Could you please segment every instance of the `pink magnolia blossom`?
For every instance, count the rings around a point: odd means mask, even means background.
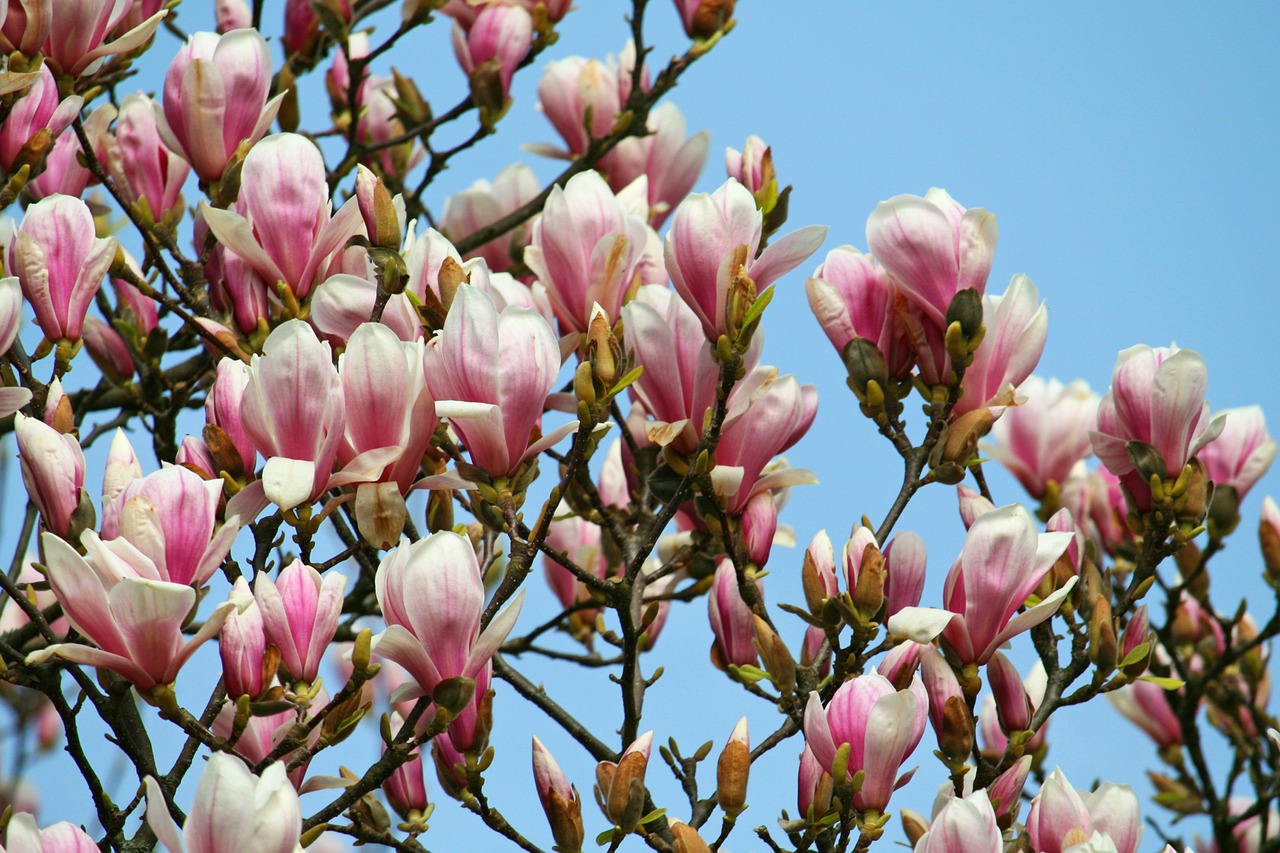
[[[586,152],[591,139],[606,136],[614,124],[624,99],[617,64],[573,56],[548,63],[538,86],[538,106],[565,142],[568,150],[564,151],[541,145],[537,150],[541,153],[568,159]]]
[[[522,163],[514,163],[501,170],[493,181],[479,180],[466,189],[449,196],[446,200],[440,220],[440,229],[454,241],[468,236],[506,216],[536,197],[541,188],[534,171]],[[477,248],[469,257],[483,257],[493,272],[505,271],[512,266],[513,257],[519,257],[528,241],[531,225],[524,225]]]
[[[34,815],[19,809],[12,817],[8,825],[6,839],[7,850],[16,853],[91,853],[99,849],[95,841],[82,829],[66,820],[39,830]]]
[[[242,142],[256,143],[265,135],[279,109],[284,93],[268,100],[271,85],[272,63],[266,42],[256,29],[237,29],[222,35],[204,32],[192,35],[170,64],[165,80],[162,111],[157,111],[157,129],[165,143],[189,162],[203,182],[218,181]],[[249,191],[255,185],[246,177],[241,186]]]
[[[927,556],[926,546],[920,536],[910,531],[903,531],[895,536],[884,548],[885,566],[884,594],[885,598],[885,618],[889,619],[906,607],[918,606],[924,586]]]
[[[345,412],[340,379],[332,361],[329,344],[319,342],[310,326],[299,320],[290,320],[275,329],[265,342],[262,355],[254,355],[241,405],[241,423],[250,440],[267,461],[261,474],[266,498],[286,510],[313,501],[325,493],[343,435]]]
[[[810,308],[837,351],[842,353],[855,337],[866,338],[875,344],[885,358],[889,378],[906,379],[914,365],[915,354],[908,341],[900,314],[911,310],[878,260],[849,246],[842,246],[832,250],[805,285]]]
[[[996,444],[984,448],[1014,475],[1033,498],[1043,498],[1052,482],[1060,487],[1068,480],[1075,464],[1093,452],[1087,435],[1096,424],[1099,398],[1085,382],[1078,380],[1065,385],[1055,379],[1047,380],[1031,375],[1018,386],[1017,396],[1026,400],[1021,405],[1007,409],[991,430]]]
[[[188,469],[174,465],[129,482],[109,505],[104,504],[102,534],[107,541],[123,537],[153,564],[161,581],[201,587],[219,567],[230,549],[240,526],[239,519],[231,516],[219,529],[216,512],[223,491],[220,480],[205,480]]]
[[[818,787],[822,781],[822,777],[831,775],[821,765],[807,742],[799,760],[797,787],[797,804],[800,816],[807,818],[819,818],[821,814],[811,814]]]
[[[227,695],[233,699],[245,695],[254,698],[258,697],[268,685],[264,684],[263,666],[266,650],[263,616],[246,580],[240,576],[235,583],[228,600],[235,605],[228,613],[219,634],[219,649]]]
[[[1143,681],[1137,681],[1106,694],[1109,701],[1119,712],[1149,735],[1160,748],[1172,747],[1181,744],[1183,736],[1181,726],[1167,698],[1165,689],[1154,683]]]
[[[74,643],[55,644],[28,655],[27,663],[43,662],[55,656],[76,663],[108,669],[127,679],[146,695],[161,685],[172,685],[179,670],[203,642],[217,634],[232,605],[227,601],[215,608],[194,636],[187,640],[181,630],[196,603],[196,591],[189,586],[138,576],[116,574],[100,559],[92,566],[67,543],[51,533],[44,533],[42,542],[50,583],[71,625],[98,647]],[[95,544],[96,536],[90,530],[85,537],[85,545]]]
[[[397,767],[381,786],[388,802],[400,817],[407,821],[423,814],[429,807],[424,770],[423,759],[419,749],[415,748],[410,759]],[[392,716],[392,731],[398,730],[400,724],[395,716]]]
[[[487,64],[493,64],[501,82],[501,89],[504,99],[508,96],[513,75],[532,47],[533,33],[533,21],[530,12],[521,6],[494,3],[484,5],[471,23],[465,27],[456,20],[453,29],[453,46],[458,63],[467,75],[471,76]]]
[[[531,242],[524,252],[524,261],[545,287],[562,331],[566,333],[587,331],[594,304],[601,305],[610,321],[617,320],[624,297],[634,278],[646,244],[646,228],[643,220],[630,216],[598,173],[587,171],[572,177],[563,188],[553,187],[540,217],[534,222]]]
[[[84,201],[66,195],[52,195],[30,206],[8,248],[7,265],[19,278],[24,295],[35,311],[37,323],[50,341],[80,339],[84,317],[116,255],[117,245],[115,238],[97,238],[93,216]]]
[[[120,334],[112,327],[92,316],[86,316],[82,330],[82,337],[86,349],[97,367],[115,383],[122,384],[134,375],[135,367],[128,345]]]
[[[947,576],[943,594],[945,611],[906,606],[888,622],[891,633],[925,643],[940,635],[961,661],[985,664],[1005,641],[1051,617],[1074,584],[1074,579],[1029,610],[1014,616],[1069,544],[1072,534],[1062,532],[1038,534],[1030,514],[1018,504],[987,512],[972,523],[960,555]]]
[[[772,176],[765,164],[771,160],[771,150],[769,145],[756,135],[749,135],[741,151],[727,147],[725,156],[727,177],[737,180],[755,195],[767,189],[767,181]]]
[[[1027,379],[1036,366],[1044,347],[1048,331],[1048,314],[1035,286],[1026,275],[1015,275],[1004,295],[983,297],[983,320],[986,333],[962,379],[962,395],[951,411],[953,420],[967,412],[986,406],[998,413],[1015,402],[1015,387]]]
[[[491,677],[491,658],[513,627],[523,601],[523,593],[495,617],[484,631],[479,630],[485,595],[477,559],[469,541],[455,532],[437,532],[411,544],[405,539],[382,560],[375,578],[375,591],[388,628],[373,639],[373,654],[403,666],[416,682],[392,698],[401,699],[414,695],[431,695],[443,680],[460,677],[475,679],[477,699],[488,689]],[[450,737],[459,749],[470,748],[476,736],[474,715],[463,714],[450,726]]]
[[[288,780],[284,762],[276,762],[265,769],[260,777],[254,776],[241,760],[223,752],[215,752],[209,758],[196,790],[195,798],[181,833],[169,814],[160,785],[151,776],[145,779],[147,798],[146,820],[161,844],[171,853],[292,853],[297,847],[301,835],[302,817],[298,794]]]
[[[678,453],[689,454],[696,449],[703,428],[705,413],[714,403],[720,373],[697,315],[667,287],[646,284],[621,311],[626,335],[626,348],[635,352],[636,363],[645,370],[631,387],[632,396],[639,400],[656,423],[648,428],[650,440],[663,445],[670,444]]]
[[[924,197],[901,194],[879,204],[868,219],[866,233],[868,246],[901,291],[922,315],[921,324],[911,338],[923,378],[932,385],[942,380],[950,369],[943,342],[946,312],[956,294],[970,287],[983,294],[999,236],[995,216],[980,208],[964,209],[942,189],[931,188]]]
[[[216,29],[219,34],[226,34],[233,30],[252,27],[252,12],[247,0],[215,0],[215,9]]]
[[[853,795],[853,805],[860,810],[884,811],[897,784],[898,769],[917,746],[922,736],[928,713],[928,698],[919,679],[915,679],[907,690],[896,690],[886,678],[873,671],[844,682],[824,709],[816,692],[810,694],[804,717],[805,740],[822,769],[831,773],[837,750],[846,743],[849,747],[848,773],[866,772],[861,789]]]
[[[702,172],[709,154],[710,134],[705,131],[686,138],[686,120],[674,103],[664,102],[651,111],[646,126],[647,136],[625,138],[601,160],[599,168],[607,177],[612,188],[619,192],[642,176],[646,177],[648,222],[659,228],[673,210],[690,192]]]
[[[343,574],[331,570],[322,575],[313,568],[297,560],[282,570],[274,583],[264,572],[257,575],[254,585],[254,596],[258,604],[266,640],[280,651],[282,666],[295,681],[314,682],[324,654],[336,631],[343,604],[343,594],[347,581]]]
[[[58,138],[79,114],[84,100],[76,94],[60,101],[56,79],[47,65],[42,65],[30,86],[15,102],[4,122],[0,123],[0,166],[5,172],[12,173],[29,158],[19,159],[24,147],[33,136],[42,131],[47,131],[50,140]],[[33,171],[39,163],[32,163]],[[14,19],[11,14],[9,24]],[[37,48],[30,53],[39,52]]]
[[[313,0],[287,0],[285,4],[283,36],[282,43],[287,54],[297,53],[305,50],[317,36],[321,22],[313,7]],[[353,20],[353,10],[350,0],[326,0],[325,6],[348,24]]]
[[[736,385],[730,397],[712,476],[718,494],[728,497],[727,508],[731,515],[741,514],[752,497],[762,492],[784,486],[813,483],[817,478],[807,469],[788,468],[766,471],[766,467],[777,454],[785,452],[805,435],[816,416],[817,392],[813,385],[802,386],[790,375],[779,377],[775,368],[760,366]]]
[[[560,366],[559,346],[551,327],[535,311],[510,305],[499,314],[491,297],[475,287],[459,287],[442,330],[427,346],[424,363],[438,415],[448,418],[465,443],[473,463],[494,477],[509,476],[524,462],[578,428],[576,420],[530,444],[531,434],[540,421],[547,395],[556,381]]]
[[[219,427],[230,440],[240,458],[244,472],[253,473],[258,450],[245,427],[242,417],[242,401],[253,374],[249,366],[237,359],[223,358],[217,364],[214,382],[205,400],[205,415],[207,424]]]
[[[206,223],[227,249],[243,258],[272,290],[278,281],[287,284],[298,298],[304,298],[323,277],[323,266],[362,228],[357,199],[350,199],[332,216],[323,158],[313,143],[300,135],[282,132],[258,141],[244,161],[241,189],[234,212],[213,208],[203,203],[201,208]]]
[[[84,493],[85,459],[79,444],[74,436],[62,434],[39,419],[17,413],[15,423],[15,432],[23,479],[29,497],[39,510],[45,528],[60,537],[67,538],[72,534],[73,515],[82,502],[88,502]]]
[[[728,557],[722,557],[717,567],[708,599],[708,613],[711,627],[715,638],[712,652],[713,662],[722,667],[755,665],[759,660],[755,644],[756,633],[753,612],[740,593],[735,568]],[[755,582],[762,595],[763,591],[759,582]]]
[[[1074,845],[1090,840],[1095,832],[1102,834],[1114,844],[1117,853],[1136,853],[1143,831],[1137,798],[1128,786],[1105,782],[1086,797],[1082,797],[1070,784],[1060,769],[1055,769],[1042,786],[1038,795],[1033,800],[1026,824],[1033,848],[1040,853],[1063,853]]]
[[[997,822],[997,818],[987,791],[982,789],[961,797],[948,797],[934,815],[927,832],[918,840],[914,849],[915,853],[1001,853],[1004,849],[1003,837]]]
[[[726,303],[734,274],[733,259],[735,252],[745,251],[742,272],[752,279],[758,293],[800,264],[820,246],[827,232],[824,226],[807,226],[778,239],[756,257],[762,235],[762,217],[749,191],[731,178],[713,194],[692,194],[677,208],[665,245],[666,266],[676,290],[698,316],[707,337],[713,341],[729,331]]]
[[[535,735],[532,742],[532,765],[536,791],[558,845],[563,849],[571,850],[574,843],[580,845],[582,840],[581,817],[581,802],[576,788],[568,780],[555,759]]]
[[[1204,399],[1208,376],[1204,361],[1197,352],[1174,347],[1153,349],[1142,344],[1121,351],[1112,375],[1112,385],[1099,407],[1097,430],[1090,433],[1094,451],[1107,469],[1118,478],[1140,512],[1153,506],[1148,474],[1137,470],[1127,449],[1129,442],[1136,441],[1151,446],[1160,457],[1168,476],[1177,477],[1187,463],[1223,430],[1225,417],[1220,414],[1210,419],[1208,406]]]
[[[153,220],[159,221],[164,215],[177,216],[182,212],[182,187],[190,171],[190,166],[182,157],[168,149],[162,141],[156,119],[157,107],[148,96],[139,93],[125,97],[122,102],[114,136],[106,150],[106,162],[126,203],[144,205]]]
[[[1115,549],[1132,544],[1133,536],[1126,523],[1125,519],[1129,511],[1118,479],[1104,468],[1093,471],[1087,470],[1083,462],[1078,462],[1072,469],[1071,474],[1063,484],[1061,492],[1061,504],[1070,510],[1082,533],[1106,553],[1114,553]]]
[[[81,143],[75,129],[69,127],[59,135],[45,160],[44,169],[35,179],[27,184],[26,194],[37,200],[57,193],[79,198],[90,185],[98,184],[98,180],[83,162],[84,155]],[[116,117],[117,111],[113,105],[107,103],[98,105],[83,123],[83,129],[96,159],[102,163],[106,163],[108,147],[111,143],[110,124]]]
[[[168,11],[160,10],[132,28],[112,39],[112,34],[130,11],[132,3],[127,0],[57,0],[55,13],[48,16],[49,28],[48,37],[41,50],[47,62],[56,73],[77,76],[96,70],[104,57],[130,52],[144,45],[153,35]]]
[[[1227,419],[1217,439],[1202,448],[1198,455],[1206,468],[1206,472],[1217,487],[1231,486],[1241,500],[1270,467],[1277,453],[1277,443],[1268,433],[1262,407],[1254,406],[1223,410],[1219,414]]]

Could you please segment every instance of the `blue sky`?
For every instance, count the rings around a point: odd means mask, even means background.
[[[722,150],[755,132],[772,145],[780,182],[794,184],[789,227],[817,223],[831,226],[824,252],[846,242],[865,250],[864,220],[879,200],[942,186],[963,204],[995,212],[1002,232],[988,291],[1001,293],[1013,273],[1028,273],[1049,305],[1050,335],[1038,374],[1084,380],[1103,393],[1117,352],[1133,344],[1180,345],[1201,351],[1211,372],[1209,398],[1214,408],[1261,403],[1276,430],[1280,409],[1271,372],[1279,357],[1280,277],[1273,257],[1280,228],[1280,177],[1275,151],[1280,103],[1280,8],[1260,3],[1206,8],[1186,3],[1083,4],[1029,7],[1022,4],[859,4],[806,0],[794,3],[741,2],[736,30],[688,73],[672,96],[695,129],[712,131],[712,157],[698,189],[709,191],[723,181]],[[825,527],[839,546],[858,517],[882,518],[901,478],[896,455],[858,413],[836,354],[808,311],[802,284],[817,258],[783,280],[767,315],[765,361],[820,387],[821,402],[815,428],[789,455],[793,464],[816,469],[824,484],[796,489],[783,515],[804,542]],[[722,744],[740,715],[748,712],[756,740],[772,729],[773,713],[710,668],[705,655],[711,637],[702,601],[675,611],[655,653],[668,672],[651,692],[645,712],[661,743],[674,734],[688,753],[706,739]],[[557,139],[549,124],[534,110],[536,79],[547,60],[574,54],[602,56],[623,46],[628,3],[582,0],[561,26],[562,38],[514,87],[515,102],[497,137],[459,160],[430,191],[429,204],[438,212],[446,195],[523,158],[549,178],[560,166],[520,152],[519,143]],[[491,797],[531,839],[551,844],[533,795],[528,763],[528,735],[542,737],[581,790],[589,836],[605,827],[591,800],[592,768],[578,749],[508,692],[498,697]],[[1097,708],[1069,709],[1054,718],[1049,766],[1059,762],[1077,787],[1101,777],[1146,788],[1140,772],[1155,756],[1145,737],[1100,702]],[[942,578],[963,541],[952,489],[936,485],[916,498],[899,527],[921,533],[931,553],[925,604],[937,604]],[[1273,473],[1247,499],[1237,537],[1214,564],[1215,591],[1224,610],[1244,596],[1263,610],[1271,595],[1257,580],[1261,566],[1252,537],[1262,493],[1280,490]],[[795,740],[756,767],[744,818],[725,850],[763,850],[747,828],[775,822],[780,806],[794,813]],[[443,25],[436,26],[375,71],[410,73],[440,111],[464,92]],[[585,714],[610,739],[614,720],[595,713],[618,696],[603,674],[536,665],[531,670],[555,698]],[[434,788],[439,805],[426,844],[447,850],[483,828]],[[891,804],[927,811],[940,774],[928,732],[915,758],[919,777]],[[687,45],[670,3],[654,0],[650,9],[655,66]],[[766,584],[769,602],[801,600],[798,550],[775,552]],[[59,797],[53,760],[44,765],[45,819],[88,819],[75,781]],[[155,89],[177,42],[163,35],[145,66],[143,85]],[[649,780],[679,815],[677,788],[655,753]],[[179,23],[188,30],[212,26],[211,3],[186,2]],[[1023,499],[1015,481],[987,466],[998,504]],[[535,577],[524,620],[531,625],[552,601]],[[326,100],[303,102],[303,121],[314,127],[327,112]],[[280,13],[268,13],[267,32],[278,32]],[[797,649],[801,626],[793,622],[788,642]],[[1143,850],[1159,848],[1150,832]]]

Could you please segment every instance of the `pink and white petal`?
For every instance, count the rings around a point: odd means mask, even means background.
[[[250,264],[267,283],[270,289],[277,283],[288,280],[275,262],[259,243],[254,233],[252,224],[240,214],[227,210],[212,207],[202,201],[200,210],[202,217],[220,243],[227,249],[238,255]]]
[[[819,249],[826,238],[827,226],[805,226],[784,236],[768,246],[755,262],[751,264],[749,273],[760,291],[800,265]]]
[[[888,630],[891,635],[923,644],[928,644],[938,637],[957,615],[946,610],[909,606],[901,609],[889,619]]]
[[[269,459],[263,469],[261,480],[265,497],[282,510],[288,510],[310,501],[316,474],[316,463],[311,460],[300,460],[277,456]]]
[[[404,627],[393,624],[372,639],[371,653],[377,656],[389,660],[404,668],[425,692],[429,685],[432,688],[442,680],[439,671],[419,641]]]
[[[467,677],[475,678],[498,650],[514,627],[524,602],[525,590],[521,589],[505,608],[496,615],[489,625],[478,637],[473,645],[463,674]]]
[[[979,662],[985,661],[1008,640],[1051,618],[1057,610],[1063,600],[1075,586],[1079,577],[1070,577],[1066,584],[1036,605],[1014,617],[987,647],[979,658]]]
[[[154,778],[148,775],[144,780],[147,803],[145,819],[158,840],[171,853],[185,853],[179,828],[171,816],[159,785]]]
[[[580,425],[579,421],[573,420],[557,428],[529,446],[520,458],[521,462],[534,457],[543,451],[550,448],[568,436],[576,432]],[[602,426],[608,427],[610,425],[606,424]]]
[[[816,691],[810,693],[804,712],[804,732],[806,743],[824,771],[830,773],[835,756],[836,748],[824,708]]]

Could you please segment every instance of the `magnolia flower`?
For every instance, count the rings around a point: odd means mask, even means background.
[[[33,814],[23,810],[15,810],[8,824],[6,839],[7,850],[13,853],[84,853],[93,853],[99,849],[95,841],[82,829],[67,821],[60,822],[40,830]]]
[[[1025,399],[1020,405],[1009,408],[993,426],[991,434],[996,444],[983,447],[996,459],[1006,466],[1033,498],[1039,499],[1045,496],[1051,482],[1061,487],[1068,479],[1076,462],[1090,455],[1089,430],[1096,425],[1099,396],[1091,391],[1085,382],[1078,380],[1065,385],[1055,379],[1046,380],[1037,376],[1030,376],[1018,386],[1016,397]]]
[[[1218,414],[1227,419],[1217,439],[1202,448],[1198,455],[1205,466],[1208,477],[1219,487],[1231,486],[1241,500],[1269,468],[1277,453],[1277,443],[1268,433],[1262,408],[1253,406],[1224,410]]]
[[[913,853],[1001,853],[1004,848],[1003,839],[991,801],[985,788],[961,797],[950,796],[935,813],[926,833],[917,840]]]
[[[1056,769],[1044,783],[1039,793],[1033,800],[1026,824],[1033,848],[1040,853],[1062,853],[1092,839],[1097,832],[1103,834],[1117,853],[1136,853],[1144,829],[1140,818],[1138,801],[1130,786],[1104,783],[1084,799],[1074,790],[1060,769]]]
[[[837,351],[842,353],[854,338],[861,337],[873,342],[884,357],[890,378],[903,379],[909,375],[915,360],[901,315],[907,309],[897,297],[897,288],[881,264],[874,258],[846,245],[833,249],[804,285],[810,308]]]
[[[181,833],[169,813],[162,790],[156,780],[149,776],[144,780],[147,794],[146,820],[161,844],[171,853],[292,853],[297,848],[301,833],[302,815],[297,793],[287,778],[284,762],[276,762],[265,769],[260,777],[254,776],[241,760],[223,752],[215,752],[210,757],[197,787],[194,801]]]
[[[39,419],[17,413],[15,421],[15,430],[23,480],[29,497],[39,510],[45,528],[64,538],[71,536],[74,515],[80,506],[89,502],[83,488],[86,465],[82,449],[74,436],[62,434]]]
[[[266,573],[259,573],[255,580],[254,591],[266,640],[280,651],[280,664],[296,681],[314,682],[324,654],[336,632],[342,609],[346,577],[332,569],[323,575],[313,568],[296,560],[282,570],[274,583]]]

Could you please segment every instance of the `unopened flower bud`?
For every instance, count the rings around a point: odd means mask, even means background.
[[[973,287],[958,291],[949,304],[945,316],[945,322],[948,330],[954,322],[959,324],[961,334],[971,352],[982,338],[984,314],[981,294]]]
[[[1208,510],[1208,522],[1211,534],[1215,538],[1225,537],[1234,531],[1240,520],[1239,507],[1240,501],[1239,494],[1234,486],[1229,485],[1215,484]]]
[[[928,831],[929,823],[923,816],[909,809],[902,808],[900,812],[900,817],[908,845],[913,848],[921,837]]]
[[[633,831],[643,815],[644,801],[644,781],[652,740],[652,732],[647,732],[631,744],[616,763],[605,761],[597,764],[597,801],[606,817],[626,833]]]
[[[758,616],[753,616],[756,635],[756,647],[760,653],[761,660],[776,688],[784,694],[794,691],[796,684],[796,669],[794,659],[782,640],[766,621]]]
[[[1147,606],[1142,604],[1134,613],[1125,628],[1121,638],[1120,661],[1126,676],[1136,678],[1144,673],[1152,655],[1153,645],[1151,641],[1152,637],[1148,624]]]
[[[591,363],[594,375],[604,391],[609,391],[617,381],[619,364],[622,358],[621,348],[606,313],[600,305],[596,304],[593,309],[588,331],[587,355]]]
[[[680,821],[671,821],[670,827],[674,840],[674,847],[675,853],[710,853],[710,848],[693,828]]]
[[[888,385],[888,370],[887,363],[883,354],[874,342],[866,338],[854,337],[842,350],[841,357],[848,374],[847,384],[861,403],[871,409],[879,408],[884,403],[884,392]]]
[[[1266,572],[1269,578],[1280,579],[1280,508],[1269,495],[1264,501],[1259,528],[1259,539]]]
[[[963,698],[959,696],[952,696],[947,699],[944,708],[941,728],[938,733],[938,740],[940,749],[947,760],[960,764],[970,757],[974,741],[974,729],[973,718]]]
[[[1148,775],[1157,792],[1156,799],[1164,807],[1181,814],[1199,814],[1203,809],[1200,795],[1192,788],[1167,776],[1148,770]]]
[[[399,217],[390,194],[381,178],[363,165],[357,165],[356,195],[360,212],[364,220],[367,234],[370,242],[377,246],[395,251],[400,248],[401,234]]]
[[[677,5],[680,11],[685,30],[691,39],[707,40],[725,27],[732,17],[736,0],[677,0]]]
[[[1204,521],[1208,512],[1214,489],[1203,464],[1199,459],[1193,458],[1179,477],[1178,485],[1182,486],[1186,476],[1185,488],[1175,501],[1175,515],[1178,521],[1195,527]]]
[[[717,802],[726,815],[735,817],[745,809],[745,799],[751,760],[747,720],[744,716],[735,727],[718,760],[717,769]]]
[[[952,463],[958,466],[965,466],[973,457],[980,439],[987,435],[995,421],[992,411],[984,406],[963,414],[949,426],[942,446],[941,459],[943,463]]]
[[[558,849],[566,853],[576,853],[581,850],[584,834],[581,812],[581,803],[576,790],[568,781],[558,764],[537,737],[533,738],[533,768],[536,788]]]
[[[854,606],[858,613],[868,621],[872,621],[884,602],[885,562],[884,557],[874,544],[868,544],[863,551],[856,584],[851,593]]]
[[[1113,671],[1118,661],[1118,644],[1109,601],[1103,595],[1097,595],[1094,600],[1089,625],[1089,658],[1101,672],[1106,673]]]

